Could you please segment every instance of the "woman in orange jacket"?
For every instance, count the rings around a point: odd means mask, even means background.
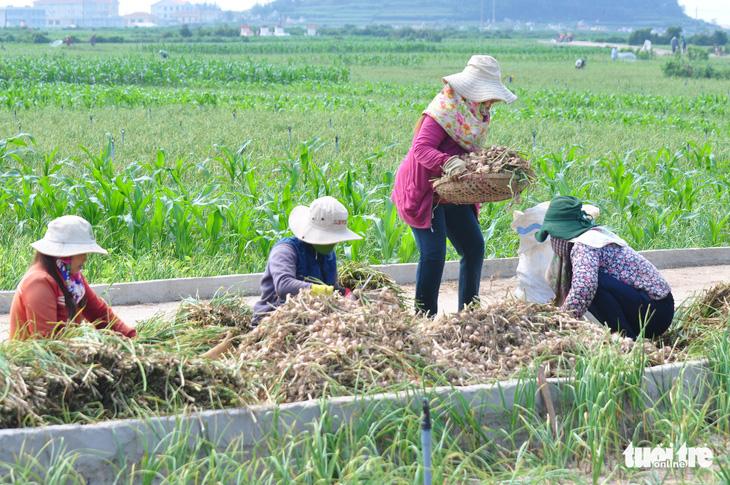
[[[81,323],[82,317],[95,324],[96,328],[109,328],[127,337],[136,337],[136,331],[117,318],[104,301],[95,294],[81,274],[88,253],[109,254],[95,242],[90,224],[80,216],[66,215],[51,221],[43,238],[31,244],[36,251],[35,261],[26,272],[19,284],[12,303],[10,315],[10,339],[24,340],[33,336],[54,337],[60,334],[67,326]]]

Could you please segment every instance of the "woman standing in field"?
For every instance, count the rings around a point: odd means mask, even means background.
[[[671,323],[674,315],[674,302],[670,286],[655,266],[634,250],[621,238],[604,228],[596,225],[586,214],[579,199],[572,196],[557,196],[550,202],[542,227],[534,236],[542,243],[550,235],[553,251],[567,263],[566,280],[567,294],[561,308],[579,319],[589,310],[597,320],[610,327],[612,331],[621,332],[635,340],[643,328],[645,336],[650,338],[664,333]]]
[[[81,323],[82,316],[100,329],[109,327],[113,330],[127,337],[136,337],[136,331],[117,318],[104,301],[95,294],[81,274],[88,253],[109,254],[95,242],[90,224],[80,216],[66,215],[51,221],[43,238],[31,244],[36,251],[35,261],[25,273],[13,298],[10,315],[10,339],[24,340],[32,336],[54,337],[62,332],[68,325]]]
[[[491,56],[473,55],[462,72],[441,78],[445,86],[424,111],[416,124],[411,148],[396,174],[392,198],[400,216],[412,229],[420,255],[416,279],[416,311],[434,316],[438,310],[438,297],[446,254],[446,238],[450,241],[461,257],[459,281],[459,309],[478,299],[479,286],[484,255],[484,240],[478,220],[478,207],[474,205],[457,205],[438,198],[433,189],[432,180],[440,178],[443,174],[452,175],[465,170],[466,163],[458,157],[464,153],[477,151],[485,147],[490,115],[490,107],[497,102],[511,103],[518,98],[502,84],[499,64]]]

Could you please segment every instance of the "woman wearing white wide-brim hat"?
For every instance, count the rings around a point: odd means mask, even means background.
[[[465,170],[466,164],[458,156],[485,148],[491,106],[500,101],[510,104],[518,98],[503,85],[499,63],[490,56],[476,55],[471,57],[464,71],[442,78],[444,87],[428,106],[416,124],[412,145],[396,175],[392,197],[400,216],[412,229],[420,255],[417,272],[415,301],[417,310],[434,316],[438,309],[438,294],[445,262],[447,237],[461,257],[459,284],[459,309],[478,299],[479,286],[484,255],[484,241],[478,219],[478,206],[453,204],[437,198],[431,182],[444,174],[453,175]]]
[[[43,238],[30,244],[36,251],[35,261],[26,272],[18,286],[12,303],[10,317],[10,338],[22,340],[35,336],[55,337],[71,324],[80,324],[83,317],[98,328],[109,328],[128,337],[136,337],[136,331],[117,318],[106,304],[89,286],[81,272],[88,253],[109,254],[95,242],[90,223],[75,215],[66,215],[51,221]]]
[[[332,197],[326,196],[313,201],[310,206],[298,206],[293,209],[289,217],[289,226],[294,236],[285,238],[277,242],[270,253],[266,268],[260,284],[262,297],[254,306],[254,324],[275,308],[290,295],[294,295],[303,290],[309,290],[314,294],[330,293],[337,291],[346,295],[350,292],[337,284],[337,262],[334,248],[337,243],[362,239],[359,235],[347,228],[348,212],[344,205]]]

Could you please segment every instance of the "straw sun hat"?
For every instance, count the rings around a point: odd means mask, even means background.
[[[90,223],[80,217],[73,215],[66,215],[53,220],[49,222],[46,233],[42,239],[31,243],[31,246],[39,252],[46,255],[56,257],[68,257],[81,254],[93,253],[108,254],[106,250],[100,247],[95,241]]]
[[[502,83],[500,68],[498,63],[493,57],[484,55],[474,55],[470,59],[466,67],[462,72],[450,75],[442,78],[443,83],[447,84],[459,94],[469,101],[476,102],[482,102],[490,100],[499,100],[509,104],[516,100],[517,96],[507,89]]]
[[[318,245],[329,245],[363,238],[347,228],[348,212],[344,205],[331,196],[325,196],[313,201],[310,207],[304,206],[296,206],[289,215],[289,226],[295,236],[306,243]]]

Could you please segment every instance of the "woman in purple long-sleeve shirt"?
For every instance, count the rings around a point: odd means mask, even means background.
[[[544,242],[549,234],[555,254],[570,262],[571,271],[570,288],[561,307],[579,319],[588,311],[614,331],[622,332],[635,340],[643,331],[645,336],[653,337],[664,333],[671,323],[674,315],[674,302],[670,286],[655,266],[634,250],[622,239],[603,227],[595,226],[582,209],[582,203],[578,198],[570,196],[557,196],[551,202],[541,229],[536,234],[536,240]]]
[[[297,206],[289,215],[289,226],[294,236],[285,238],[277,242],[270,253],[266,268],[260,284],[262,297],[254,306],[253,323],[257,323],[262,318],[275,309],[290,295],[295,295],[304,289],[316,294],[331,293],[335,291],[348,292],[337,284],[337,262],[334,248],[337,243],[361,239],[359,235],[348,229],[347,225],[348,213],[344,205],[332,197],[326,196],[312,202],[311,206]]]
[[[412,146],[396,174],[392,198],[400,216],[412,229],[419,252],[415,299],[417,311],[434,316],[438,310],[438,296],[446,255],[446,239],[450,241],[461,258],[459,278],[459,309],[478,299],[479,286],[484,255],[484,240],[478,220],[478,207],[474,205],[459,205],[435,198],[432,181],[441,177],[444,172],[450,175],[463,171],[466,165],[458,156],[471,151],[477,151],[485,147],[491,105],[499,101],[512,103],[517,97],[502,84],[499,64],[491,56],[473,56],[463,72],[442,78],[445,86],[428,106],[416,124]]]

